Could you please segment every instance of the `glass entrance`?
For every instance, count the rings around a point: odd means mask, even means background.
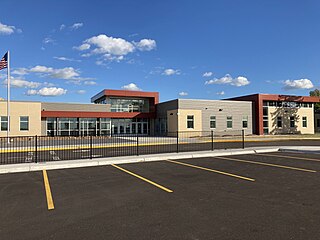
[[[113,119],[112,122],[112,134],[148,134],[148,129],[149,124],[148,123],[148,119]]]
[[[80,121],[80,135],[83,136],[96,136],[98,131],[97,126],[97,119],[95,118],[81,118]]]

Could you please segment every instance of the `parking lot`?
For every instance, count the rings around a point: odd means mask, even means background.
[[[209,239],[320,239],[320,230],[318,226],[320,221],[320,155],[276,152],[264,154],[239,155],[193,159],[175,160],[133,164],[113,165],[108,166],[0,175],[0,239]]]

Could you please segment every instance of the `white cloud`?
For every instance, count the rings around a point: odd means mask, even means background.
[[[307,79],[300,79],[296,80],[287,80],[283,82],[284,86],[284,88],[288,90],[297,89],[310,89],[314,87],[314,86],[311,80]]]
[[[162,74],[163,75],[169,76],[172,75],[180,75],[180,70],[170,69],[165,69]]]
[[[24,75],[28,74],[28,69],[24,68],[16,68],[18,69],[14,69],[11,73],[13,74],[20,75]]]
[[[83,26],[83,23],[74,23],[70,28],[75,30]]]
[[[189,93],[183,91],[179,93],[179,96],[187,96],[188,94]]]
[[[20,79],[12,78],[11,76],[10,81],[10,86],[20,88],[37,88],[41,86],[43,84],[39,82],[35,82],[24,80],[25,79]],[[2,82],[4,83],[2,84],[7,84],[7,80],[6,80]]]
[[[122,86],[121,88],[125,90],[135,91],[139,91],[143,90],[139,88],[136,84],[132,83],[130,83],[130,84]]]
[[[44,37],[43,43],[48,44],[54,44],[55,42],[55,40],[50,37],[46,37],[45,39]]]
[[[218,95],[225,95],[225,92],[223,91],[215,93]]]
[[[213,72],[205,72],[205,74],[204,72],[202,76],[205,77],[211,77],[213,74]]]
[[[84,85],[95,85],[98,84],[94,81],[84,81]]]
[[[64,28],[65,30],[66,25],[65,24],[61,24],[59,29],[60,29],[61,32]]]
[[[59,96],[63,95],[67,93],[67,90],[62,88],[50,87],[45,87],[38,90],[36,90],[32,89],[27,91],[26,95],[32,95],[49,96]]]
[[[0,22],[0,36],[1,34],[5,35],[9,35],[13,33],[14,33],[15,29],[15,26],[11,26],[3,24]]]
[[[63,61],[79,62],[81,62],[81,60],[73,59],[74,58],[60,57],[52,57],[55,59]]]
[[[86,90],[79,90],[75,92],[78,94],[85,94],[86,92]]]
[[[78,71],[71,67],[68,67],[59,69],[55,69],[51,67],[49,67],[38,65],[28,70],[29,72],[38,73],[42,73],[51,78],[55,78],[69,80],[74,80],[72,79],[80,80],[79,75],[80,77],[80,73]]]
[[[141,51],[150,51],[156,48],[156,41],[151,39],[143,39],[138,42],[134,42],[135,46]]]
[[[250,81],[245,77],[241,76],[235,77],[237,78],[232,78],[232,76],[228,74],[227,73],[224,77],[220,78],[216,78],[206,81],[205,80],[205,85],[216,84],[227,84],[239,87],[242,86],[244,86],[250,84]]]
[[[130,42],[122,38],[116,38],[103,34],[99,34],[101,35],[94,36],[83,41],[82,45],[73,47],[73,49],[80,50],[78,51],[83,51],[91,49],[90,52],[85,53],[80,56],[87,57],[94,55],[102,55],[102,59],[105,61],[115,61],[119,62],[124,59],[125,56],[137,50],[142,51],[150,51],[156,48],[156,41],[151,39],[143,39],[138,42]]]

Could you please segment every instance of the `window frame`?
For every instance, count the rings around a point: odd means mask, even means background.
[[[290,124],[290,128],[295,128],[296,127],[295,124],[295,117],[294,116],[290,116],[289,118]],[[293,122],[293,126],[292,124]]]
[[[194,129],[194,115],[187,115],[187,129]],[[193,127],[189,127],[189,122],[192,126]],[[190,120],[189,118],[190,116]]]
[[[283,120],[281,116],[278,116],[277,119],[277,128],[282,128],[283,124]],[[279,127],[279,122],[281,123]],[[281,120],[279,120],[279,119],[280,119]]]
[[[0,116],[0,131],[8,131],[8,117],[6,116]],[[6,129],[2,129],[2,123],[6,123]],[[6,120],[3,120],[3,118],[6,118]]]
[[[20,131],[21,131],[25,132],[30,130],[29,126],[29,122],[30,120],[29,116],[20,116],[19,119],[19,127]],[[22,129],[22,125],[21,124],[23,123],[27,123],[27,127],[26,129]],[[27,118],[27,120],[22,120],[22,118]]]
[[[210,122],[209,120],[210,128],[211,129],[216,129],[216,116],[212,115],[214,116],[210,116]],[[211,126],[214,125],[214,127]],[[212,124],[213,123],[215,124]]]
[[[242,119],[242,127],[243,129],[247,129],[248,127],[248,116],[243,116]],[[246,126],[244,126],[244,123],[246,123]]]
[[[226,116],[227,124],[227,129],[232,129],[233,127],[233,117],[231,116]],[[229,123],[231,122],[231,127],[229,127]]]
[[[307,116],[302,116],[302,126],[303,128],[307,128],[307,124],[308,126],[307,121]]]

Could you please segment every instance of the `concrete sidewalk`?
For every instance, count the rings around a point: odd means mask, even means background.
[[[24,172],[39,171],[44,169],[48,170],[73,168],[88,167],[116,164],[134,163],[145,162],[160,161],[170,159],[185,159],[206,157],[225,156],[233,155],[250,154],[283,151],[305,152],[312,153],[320,153],[320,147],[308,146],[283,146],[279,147],[255,147],[243,149],[216,150],[214,151],[205,151],[189,152],[173,153],[157,154],[137,156],[131,156],[103,158],[99,158],[79,160],[55,161],[35,163],[10,164],[6,165],[0,165],[0,174]]]

